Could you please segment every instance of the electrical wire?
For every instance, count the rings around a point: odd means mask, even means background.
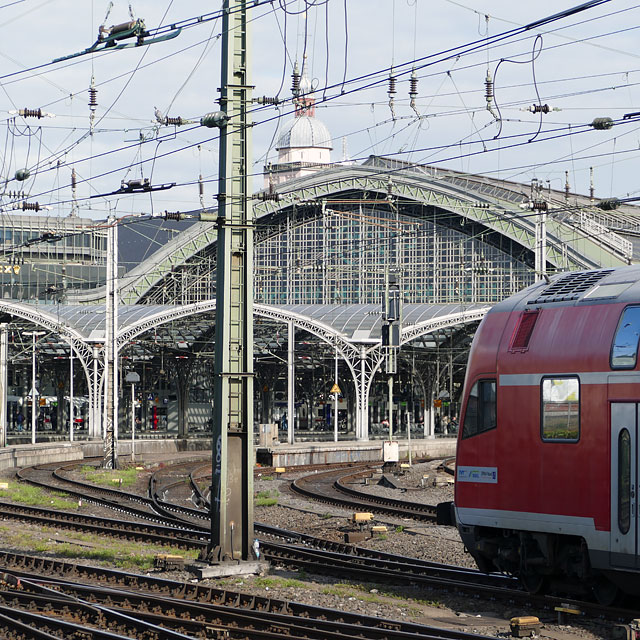
[[[562,16],[566,15],[566,12],[565,12],[561,14],[555,14],[557,15],[561,15]],[[185,148],[189,148],[194,145],[190,145]],[[587,4],[592,4],[590,3],[589,3]],[[599,3],[598,3],[596,4],[601,4]],[[584,6],[583,4],[582,6]],[[369,73],[368,75],[370,75]],[[305,10],[306,10],[306,9],[305,8]],[[280,117],[280,116],[279,115],[279,117]],[[179,150],[178,149],[178,151],[179,151]],[[176,150],[176,152],[177,152],[177,151]],[[172,153],[173,153],[173,152],[172,151]]]

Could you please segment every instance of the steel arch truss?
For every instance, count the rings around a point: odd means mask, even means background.
[[[254,204],[256,217],[274,216],[294,206],[320,202],[340,194],[363,194],[369,198],[373,193],[380,203],[404,202],[445,210],[507,238],[534,253],[536,246],[536,221],[529,211],[522,211],[515,202],[506,198],[500,189],[478,191],[445,181],[433,176],[362,166],[353,166],[340,169],[321,172],[309,178],[295,181],[290,191],[280,193],[280,201],[265,201]],[[609,230],[605,233],[594,233],[590,213],[583,210],[581,216],[590,218],[581,222],[574,216],[549,214],[547,221],[547,262],[560,269],[587,269],[628,264],[629,252],[620,246],[621,237]],[[122,294],[126,303],[133,304],[145,298],[167,278],[172,276],[172,268],[186,264],[197,255],[201,255],[216,239],[215,224],[199,223],[192,231],[185,232],[185,240],[168,245],[132,271]],[[318,216],[311,209],[305,215]]]
[[[94,372],[89,365],[93,358],[93,351],[80,333],[58,320],[56,316],[48,313],[41,308],[36,308],[16,302],[0,302],[0,310],[10,315],[33,323],[61,336],[69,345],[71,349],[80,362],[85,374],[89,396],[89,406],[93,407],[96,400]],[[89,435],[95,435],[96,426],[93,411],[90,415]]]
[[[385,349],[380,342],[363,344],[349,340],[340,332],[325,323],[289,310],[262,304],[254,304],[254,313],[258,316],[286,324],[293,323],[294,327],[305,331],[317,337],[334,348],[347,365],[352,375],[357,403],[356,436],[358,440],[367,440],[369,431],[368,418],[369,395],[375,374],[380,369],[385,357]],[[120,331],[118,337],[118,349],[137,336],[160,325],[199,313],[215,312],[216,300],[210,300],[160,311],[149,317]],[[466,310],[440,317],[434,318],[402,328],[401,344],[405,344],[417,338],[441,329],[463,325],[480,321],[492,307],[488,306],[480,309]]]
[[[479,309],[469,310],[430,319],[407,327],[403,327],[401,335],[401,344],[405,344],[419,337],[437,330],[466,324],[479,322],[487,313],[492,307],[488,306]]]

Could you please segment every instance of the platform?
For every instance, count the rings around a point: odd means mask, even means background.
[[[333,464],[355,462],[382,462],[383,440],[361,441],[345,440],[337,442],[304,442],[292,444],[275,444],[270,447],[256,447],[256,462],[262,466],[285,467],[319,464]],[[46,463],[80,461],[86,458],[100,457],[104,455],[103,441],[92,441],[60,442],[47,442],[9,446],[0,450],[0,471]],[[204,455],[211,450],[209,441],[205,439],[135,440],[136,460],[171,458],[177,454],[190,453]],[[411,439],[411,454],[413,459],[424,458],[441,458],[455,456],[457,440],[454,436],[431,439]],[[124,463],[131,460],[131,440],[118,440],[118,458]],[[408,461],[408,440],[398,440],[400,461]]]
[[[383,462],[383,440],[363,441],[347,441],[334,442],[305,442],[290,444],[275,444],[270,447],[256,447],[256,461],[263,466],[287,467],[306,465],[348,463],[352,462]],[[412,458],[442,458],[455,456],[457,440],[454,436],[444,438],[420,439],[411,439],[410,444]],[[409,457],[409,440],[398,440],[400,461],[407,461]]]

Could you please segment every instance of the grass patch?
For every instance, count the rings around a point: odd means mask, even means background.
[[[278,502],[279,492],[276,490],[269,490],[267,491],[261,491],[256,494],[254,502],[255,506],[275,506]]]
[[[108,487],[129,487],[136,484],[140,471],[134,467],[130,467],[118,470],[102,469],[91,466],[85,465],[80,468],[80,470],[86,480],[98,485]],[[114,480],[121,480],[123,483],[116,482]]]
[[[60,492],[48,492],[41,488],[23,483],[15,482],[10,482],[7,490],[0,490],[0,499],[8,499],[13,502],[19,503],[30,506],[47,507],[52,507],[65,510],[78,508],[77,502],[65,497],[65,494]]]
[[[267,476],[262,476],[260,480],[271,481],[273,480],[273,476],[265,475]]]
[[[297,579],[287,578],[263,577],[257,577],[254,582],[255,585],[266,588],[305,588],[307,585],[303,582]]]
[[[104,562],[123,570],[149,571],[153,569],[155,555],[159,553],[168,553],[182,556],[187,560],[197,560],[198,550],[187,550],[157,545],[147,545],[143,543],[129,542],[123,540],[107,539],[97,534],[66,531],[58,532],[50,528],[46,528],[41,531],[47,537],[40,537],[36,534],[21,532],[5,537],[4,541],[19,547],[26,547],[36,552],[73,560],[92,560]],[[58,534],[65,542],[55,541]],[[85,543],[93,544],[96,548],[88,548]]]
[[[341,597],[345,598],[352,597],[365,602],[374,603],[382,603],[390,599],[394,600],[396,606],[406,609],[417,616],[421,613],[419,606],[442,607],[441,603],[433,600],[417,599],[384,587],[375,588],[375,593],[371,593],[371,586],[357,584],[343,583],[337,583],[333,585],[324,587],[322,591],[323,594]]]
[[[402,533],[405,529],[404,525],[397,525],[395,528],[395,532],[398,533]]]

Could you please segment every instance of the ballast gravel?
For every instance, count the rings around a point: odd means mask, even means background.
[[[349,580],[348,574],[341,579],[325,576],[309,575],[273,565],[266,575],[204,580],[205,584],[247,594],[300,603],[393,620],[399,620],[497,638],[510,638],[509,621],[514,616],[537,615],[543,623],[540,638],[555,640],[594,640],[612,637],[612,625],[576,619],[569,625],[558,625],[552,614],[513,607],[471,597],[407,585],[394,586],[373,584],[360,584]],[[344,542],[345,533],[353,530],[351,511],[308,500],[290,491],[289,484],[303,473],[288,472],[278,477],[264,474],[256,476],[254,486],[256,496],[276,498],[277,503],[271,506],[255,506],[255,521],[327,539]],[[472,558],[465,550],[455,528],[395,519],[376,515],[372,524],[386,525],[387,533],[378,537],[368,537],[357,545],[396,554],[460,566],[476,568]],[[438,469],[440,461],[413,464],[400,474],[387,476],[396,488],[374,483],[358,485],[358,491],[430,504],[453,500],[452,476]],[[6,549],[0,540],[0,549],[33,553],[29,542],[37,538],[37,526],[11,521],[11,528],[24,527],[26,543],[21,548]],[[193,574],[186,571],[154,572],[152,574],[175,580],[195,581]],[[82,511],[108,517],[119,517],[102,507],[87,505]],[[104,564],[97,561],[77,559],[80,564]]]

